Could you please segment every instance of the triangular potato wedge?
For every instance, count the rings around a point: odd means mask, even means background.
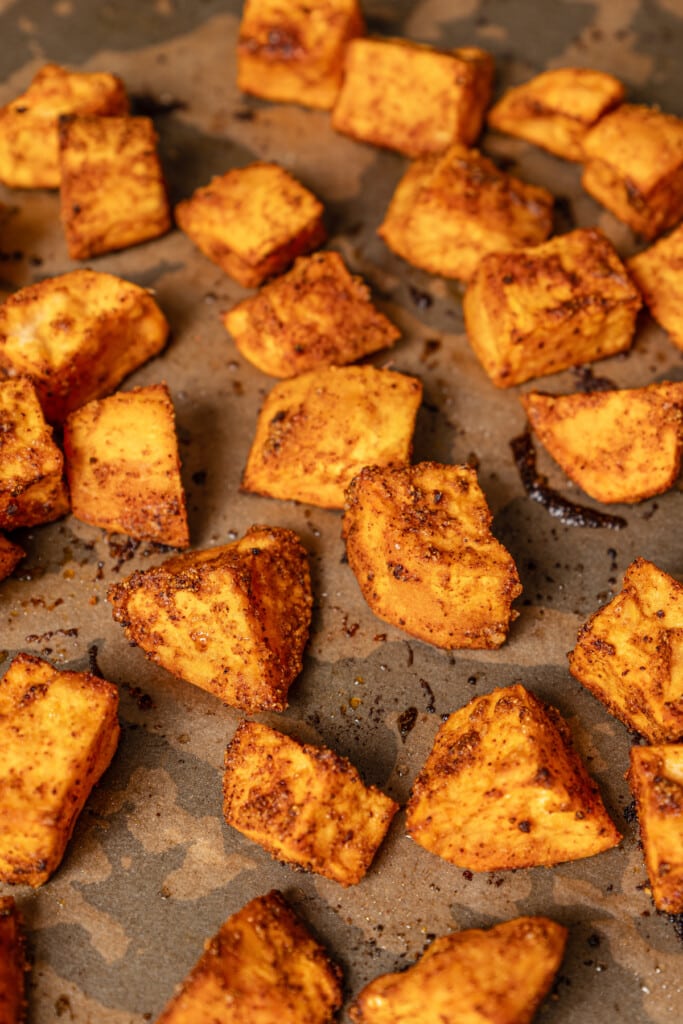
[[[635,796],[642,843],[655,906],[659,909],[671,914],[683,914],[683,744],[670,744],[651,747],[632,747],[630,754],[630,770],[627,777]]]

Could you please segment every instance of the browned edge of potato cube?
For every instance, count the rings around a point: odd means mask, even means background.
[[[648,747],[635,746],[630,749],[630,768],[626,776],[635,797],[642,845],[654,903],[658,910],[671,914],[683,914],[683,743]]]

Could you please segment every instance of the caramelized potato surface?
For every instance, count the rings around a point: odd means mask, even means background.
[[[630,752],[630,768],[627,777],[635,796],[642,844],[654,902],[657,909],[669,914],[683,914],[683,744],[670,744],[651,747],[633,746]]]
[[[653,317],[668,334],[671,340],[679,349],[683,350],[683,224],[668,235],[660,239],[647,249],[632,257],[627,263],[628,269]]]
[[[0,896],[0,1021],[4,1024],[23,1024],[25,1019],[26,1003],[25,995],[26,977],[29,967],[26,957],[25,943],[22,931],[20,916],[13,898],[9,896]]]

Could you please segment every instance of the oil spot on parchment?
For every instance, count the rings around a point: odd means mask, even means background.
[[[31,973],[31,986],[33,990],[30,1000],[31,1019],[42,1023],[78,1021],[84,1024],[144,1024],[148,1018],[140,1014],[110,1008],[89,997],[71,981],[59,976],[48,963],[37,961]]]

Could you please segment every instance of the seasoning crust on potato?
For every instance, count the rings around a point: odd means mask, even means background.
[[[492,58],[486,51],[473,47],[445,51],[402,39],[357,38],[350,42],[346,51],[344,79],[332,115],[332,127],[365,142],[395,150],[412,158],[445,150],[454,143],[472,144],[480,133],[485,110],[490,100],[494,67]]]
[[[118,692],[114,685],[91,674],[56,670],[48,662],[27,654],[20,654],[15,657],[0,684],[0,748],[3,752],[0,768],[0,881],[39,887],[56,869],[61,861],[77,819],[92,789],[107,768],[115,752],[120,732],[117,718]]]
[[[679,474],[683,441],[683,383],[664,382],[641,388],[560,395],[533,393],[520,397],[534,432],[564,472],[590,496],[603,503],[635,503],[666,491],[673,486]]]
[[[401,332],[371,303],[369,290],[360,277],[349,274],[339,253],[328,251],[299,258],[290,271],[262,287],[258,294],[239,303],[224,315],[223,320],[226,328],[233,336],[240,352],[263,372],[279,378],[287,378],[325,366],[351,363],[376,351],[393,345]]]
[[[203,954],[159,1018],[156,1024],[187,1024],[191,1021],[213,1021],[231,1024],[329,1024],[342,1001],[341,971],[307,929],[278,891],[274,890],[252,900],[229,918],[212,938],[206,942]]]
[[[0,1020],[5,1024],[23,1024],[26,1013],[26,977],[29,967],[26,957],[25,943],[19,913],[13,898],[9,896],[0,896]]]
[[[376,615],[418,638],[442,648],[497,648],[505,641],[510,623],[516,616],[510,605],[522,590],[514,560],[490,532],[492,516],[477,480],[476,470],[463,466],[447,466],[429,462],[410,467],[393,469],[374,466],[364,468],[347,489],[343,529],[348,559],[365,599]]]
[[[621,591],[614,599],[594,613],[579,631],[576,646],[569,656],[569,667],[572,674],[618,718],[629,728],[641,734],[652,744],[661,744],[683,738],[683,663],[680,655],[683,630],[683,586],[674,578],[643,558],[638,558],[626,570]]]
[[[674,345],[683,351],[683,224],[665,237],[660,239],[648,248],[632,257],[627,264],[630,274],[641,292],[653,318],[668,334]]]
[[[489,252],[505,251],[540,244],[551,234],[553,197],[547,190],[523,182],[505,173],[478,151],[456,144],[440,155],[423,157],[413,162],[396,188],[379,233],[391,250],[408,262],[433,274],[469,281],[479,261]]]
[[[267,396],[260,411],[254,439],[242,480],[242,490],[281,499],[291,499],[326,508],[343,508],[345,489],[356,474],[367,464],[404,465],[409,459],[415,420],[422,396],[422,385],[415,377],[367,366],[333,367],[304,374],[276,385]]]
[[[20,546],[12,542],[4,536],[0,535],[0,581],[8,577],[12,572],[21,559],[25,557],[26,553]]]
[[[303,744],[263,724],[242,721],[226,751],[223,808],[226,822],[262,847],[277,859],[333,880],[346,887],[358,883],[366,873],[398,809],[398,804],[374,786],[365,786],[356,768],[346,759],[328,748]]]
[[[518,683],[477,698],[449,716],[437,734],[433,749],[415,782],[407,808],[407,832],[421,846],[460,867],[474,871],[488,871],[553,865],[592,856],[616,846],[622,838],[606,812],[597,787],[574,750],[568,727],[556,709],[544,703]]]
[[[465,293],[464,310],[468,339],[487,374],[497,387],[509,387],[534,378],[626,351],[630,347],[641,302],[640,295],[610,242],[596,229],[579,229],[552,239],[536,247],[485,256],[477,267]]]
[[[380,976],[364,987],[349,1010],[354,1024],[433,1024],[437,1021],[472,1024],[529,1024],[552,983],[563,957],[568,929],[546,917],[520,917],[497,925],[489,929],[472,929],[454,932],[433,941],[417,962],[404,971]]]
[[[683,744],[669,744],[651,747],[635,746],[630,749],[630,768],[627,777],[635,796],[642,844],[654,902],[657,909],[669,914],[683,914]]]
[[[114,619],[124,625],[128,638],[144,650],[149,659],[182,679],[214,694],[227,704],[249,712],[286,709],[288,689],[301,670],[303,650],[308,638],[312,604],[310,573],[305,549],[294,532],[278,527],[252,526],[241,540],[219,547],[177,555],[156,567],[139,571],[109,588],[108,599],[112,605]]]

